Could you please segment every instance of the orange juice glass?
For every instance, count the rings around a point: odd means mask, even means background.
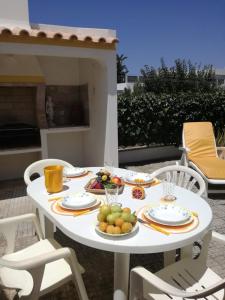
[[[63,166],[55,165],[51,165],[53,166],[48,166],[44,168],[45,181],[45,185],[48,193],[56,193],[62,191],[63,187]]]

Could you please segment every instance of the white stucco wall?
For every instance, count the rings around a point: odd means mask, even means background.
[[[0,57],[0,75],[15,76],[43,76],[43,74],[37,59],[35,56],[29,55],[21,55],[5,54],[1,54]]]
[[[45,81],[47,85],[78,85],[79,83],[79,78],[78,59],[76,58],[53,57],[50,56],[40,56],[37,58],[41,69],[45,78]]]
[[[106,127],[106,114],[107,92],[107,87],[106,74],[104,69],[99,63],[94,61],[80,60],[79,66],[80,72],[80,84],[88,83],[89,91],[89,99],[90,131],[86,132],[84,136],[84,147],[86,163],[90,165],[92,164],[97,165],[102,165],[104,162],[105,131]]]
[[[76,166],[84,166],[85,164],[84,158],[83,143],[83,136],[82,132],[66,132],[68,133],[63,132],[65,133],[49,134],[48,135],[48,156],[65,160]]]
[[[28,0],[1,0],[0,3],[0,22],[1,26],[11,27],[15,27],[15,25],[22,26],[25,28],[29,28],[29,15],[28,4]]]

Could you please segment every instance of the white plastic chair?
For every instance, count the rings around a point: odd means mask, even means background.
[[[185,166],[175,165],[170,165],[172,166],[167,166],[159,169],[152,173],[153,176],[161,179],[165,179],[166,181],[171,182],[178,186],[182,187],[191,191],[201,196],[206,193],[206,187],[205,182],[201,176],[197,172],[192,169]],[[188,253],[190,257],[192,257],[193,245],[190,245],[185,247],[180,250],[175,250],[169,251],[164,253],[164,264],[165,266],[169,265],[174,262],[177,256],[177,252],[179,252],[181,257],[182,257]],[[194,244],[195,247],[201,248],[200,244],[196,241]]]
[[[37,174],[41,177],[44,173],[44,169],[46,166],[55,165],[60,165],[66,167],[72,167],[73,169],[73,165],[65,161],[57,159],[42,159],[44,160],[40,160],[33,163],[27,167],[24,173],[24,180],[26,185],[28,185],[32,182],[31,180],[31,176],[35,174]],[[40,210],[36,209],[36,212],[40,222],[43,233],[44,231],[44,236],[46,236],[45,227],[45,219],[43,215]],[[54,227],[54,231],[56,231],[55,225]]]
[[[73,169],[73,165],[65,161],[57,159],[42,159],[44,160],[40,160],[33,163],[27,167],[24,173],[24,180],[26,185],[28,185],[31,183],[31,179],[30,179],[33,174],[39,174],[41,177],[44,173],[44,167],[52,165],[60,165],[66,167],[72,167]]]
[[[208,246],[208,243],[211,238],[211,232],[204,238],[205,245],[199,258],[195,260],[190,258],[186,258],[167,267],[154,274],[142,267],[137,267],[132,269],[130,275],[130,295],[129,300],[145,299],[166,300],[174,299],[178,300],[189,299],[196,299],[200,298],[210,300],[224,300],[225,295],[224,291],[225,285],[225,279],[223,279],[211,269],[207,267],[206,262]],[[225,245],[225,238],[223,235],[213,232],[212,239],[221,242]]]
[[[37,217],[33,214],[27,214],[25,215],[18,216],[0,220],[0,230],[5,235],[7,242],[7,246],[6,254],[0,258],[0,277],[1,285],[10,288],[16,289],[18,294],[19,299],[36,300],[41,296],[48,293],[69,281],[73,280],[77,289],[80,299],[87,300],[88,298],[87,294],[81,274],[84,270],[79,264],[74,250],[67,247],[63,248],[53,239],[43,239],[43,235],[40,228]],[[28,247],[14,253],[15,238],[17,226],[19,223],[26,221],[33,221],[39,241]]]
[[[185,166],[175,165],[170,165],[172,166],[167,166],[159,169],[151,174],[155,177],[164,176],[164,177],[166,181],[174,183],[176,185],[184,188],[194,192],[200,196],[202,196],[206,191],[206,187],[205,183],[203,179],[197,172],[192,169]]]

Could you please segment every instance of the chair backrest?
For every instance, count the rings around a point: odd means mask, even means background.
[[[167,166],[159,169],[152,173],[153,176],[159,178],[164,179],[169,182],[171,182],[179,186],[192,191],[201,196],[201,195],[205,193],[206,189],[206,187],[205,183],[203,179],[197,172],[190,168],[183,166],[175,165],[171,165],[173,166]]]
[[[183,124],[183,146],[189,149],[187,154],[189,159],[199,157],[217,157],[217,152],[214,133],[212,123],[210,122],[188,122]]]
[[[31,177],[33,174],[37,174],[41,177],[44,173],[44,167],[52,165],[60,165],[66,167],[72,167],[74,166],[65,161],[57,159],[42,159],[44,160],[40,160],[33,163],[27,167],[24,173],[24,180],[26,185],[29,185],[31,182]]]

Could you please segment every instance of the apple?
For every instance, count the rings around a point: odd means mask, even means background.
[[[120,177],[116,176],[114,176],[111,180],[111,182],[115,184],[120,186],[121,184],[122,186],[122,181]]]
[[[100,213],[106,216],[111,213],[111,209],[109,205],[102,205],[100,208]]]
[[[103,184],[99,182],[96,180],[95,181],[91,183],[90,188],[93,189],[103,189],[104,188]]]
[[[94,188],[97,189],[102,189],[105,187],[101,184],[103,183],[98,182],[96,183]]]

